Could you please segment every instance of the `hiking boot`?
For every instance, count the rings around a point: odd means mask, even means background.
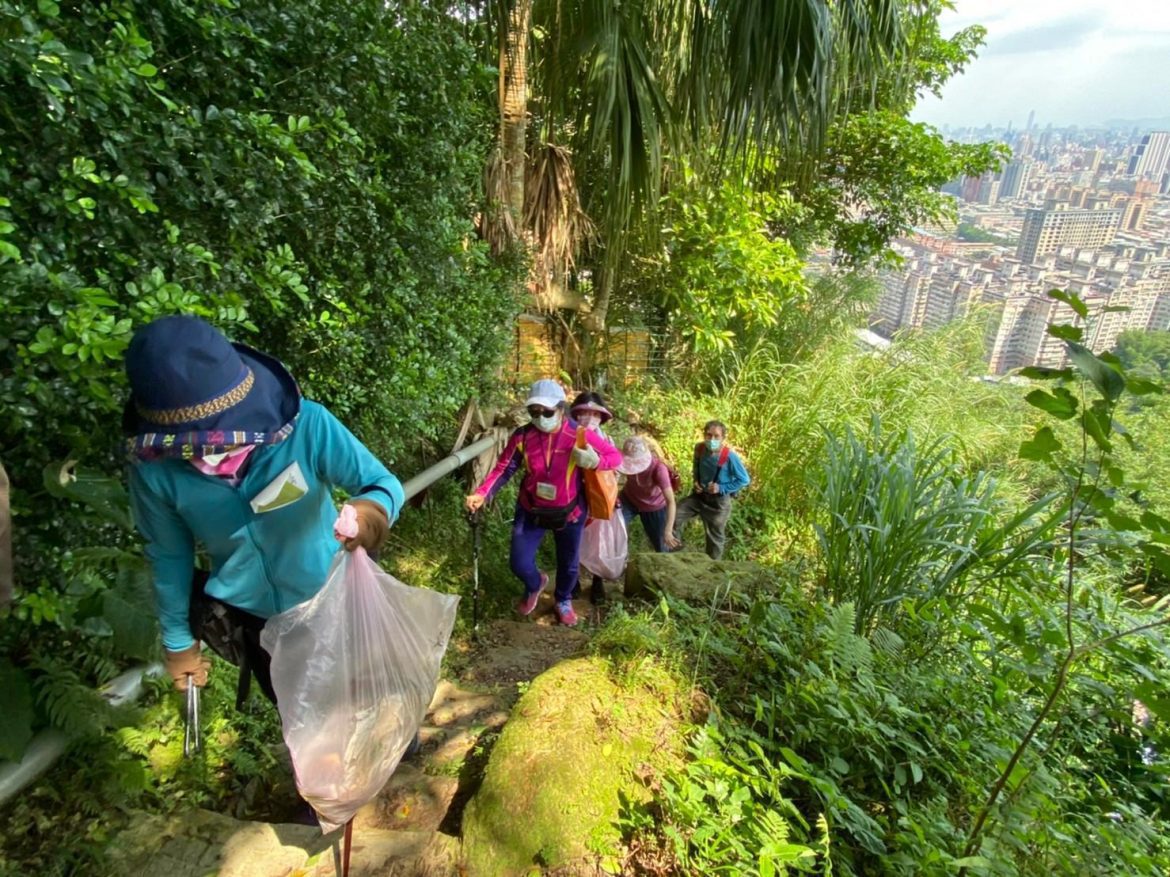
[[[561,624],[568,626],[574,626],[578,623],[578,618],[573,608],[571,600],[565,600],[556,603],[556,613]]]
[[[599,579],[593,581],[590,592],[590,602],[595,605],[604,602],[606,597],[603,581]]]

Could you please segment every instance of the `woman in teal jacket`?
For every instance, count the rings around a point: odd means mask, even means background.
[[[180,690],[206,684],[208,664],[192,631],[193,586],[196,546],[204,547],[211,569],[202,588],[202,598],[228,607],[234,624],[242,630],[244,657],[263,690],[273,700],[266,653],[258,643],[264,620],[313,596],[323,586],[337,543],[332,529],[338,514],[330,492],[337,486],[348,493],[357,512],[359,531],[344,547],[377,550],[405,502],[401,483],[324,406],[302,399],[294,380],[277,360],[228,339],[204,321],[184,315],[159,319],[135,333],[125,359],[132,395],[124,415],[124,430],[133,460],[129,478],[132,513],[152,567],[167,670]]]

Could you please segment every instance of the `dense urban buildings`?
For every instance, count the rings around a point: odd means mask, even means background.
[[[1109,350],[1126,329],[1170,329],[1170,197],[1166,194],[1170,167],[1170,132],[1053,130],[1023,132],[960,132],[960,139],[1005,140],[1013,147],[1013,159],[1001,173],[957,180],[943,189],[956,197],[960,223],[957,228],[931,228],[896,243],[903,265],[882,275],[882,293],[870,320],[870,328],[887,338],[903,330],[936,328],[954,320],[981,313],[987,320],[987,358],[990,372],[1002,374],[1027,365],[1063,365],[1064,345],[1046,332],[1053,321],[1083,325],[1086,341],[1095,351]],[[1062,303],[1046,295],[1053,288],[1073,291],[1089,305],[1085,321]]]

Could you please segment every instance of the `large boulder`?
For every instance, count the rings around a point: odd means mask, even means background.
[[[616,874],[620,840],[617,822],[621,799],[646,800],[645,776],[681,762],[684,744],[677,692],[665,673],[643,674],[643,681],[614,680],[609,663],[599,658],[581,658],[560,663],[536,678],[516,706],[492,752],[482,784],[463,814],[463,850],[467,874],[476,877],[511,877],[554,869],[557,874],[597,874],[599,868]]]
[[[775,575],[756,563],[720,560],[716,561],[699,552],[683,551],[667,553],[646,552],[634,554],[629,560],[625,578],[625,596],[630,597],[646,596],[647,592],[667,594],[690,602],[709,603],[716,591],[730,586],[737,591],[752,591],[769,586]]]

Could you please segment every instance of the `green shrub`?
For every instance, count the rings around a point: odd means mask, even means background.
[[[55,521],[64,509],[39,493],[40,471],[50,461],[73,457],[113,471],[125,387],[119,358],[135,326],[165,313],[194,312],[285,360],[307,394],[327,404],[382,457],[396,463],[424,450],[448,428],[453,411],[490,378],[507,335],[498,331],[514,311],[512,266],[491,263],[472,226],[484,154],[492,135],[490,101],[493,72],[477,64],[461,23],[430,7],[363,0],[341,5],[314,0],[253,4],[120,0],[97,3],[3,3],[0,15],[0,283],[5,291],[0,314],[7,331],[0,345],[0,452],[13,479],[23,585],[57,585],[53,554],[80,541]]]

